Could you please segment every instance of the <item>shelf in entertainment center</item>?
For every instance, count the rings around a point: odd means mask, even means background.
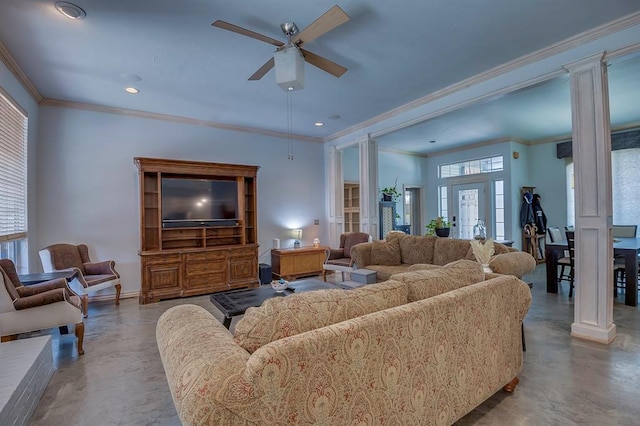
[[[219,226],[172,228],[162,228],[162,249],[197,248],[216,247],[218,246],[244,244],[244,227],[240,225],[232,226]]]

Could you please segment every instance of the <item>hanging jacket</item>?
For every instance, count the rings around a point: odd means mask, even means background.
[[[523,200],[520,212],[520,225],[523,229],[526,224],[535,223],[535,218],[532,205],[533,195],[528,191],[523,194]]]
[[[538,198],[534,195],[532,206],[535,223],[537,230],[537,235],[545,234],[547,227],[547,219],[545,214],[542,208]]]

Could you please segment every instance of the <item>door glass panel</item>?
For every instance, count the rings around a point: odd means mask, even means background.
[[[477,189],[458,190],[458,210],[459,214],[458,221],[458,231],[459,235],[458,238],[467,239],[473,239],[473,226],[477,223],[479,210],[478,209],[478,200],[479,194]]]

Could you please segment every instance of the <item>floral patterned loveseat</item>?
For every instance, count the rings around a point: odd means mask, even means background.
[[[377,282],[387,281],[393,274],[420,269],[427,269],[434,265],[441,266],[460,259],[475,260],[469,240],[437,237],[433,236],[414,236],[399,232],[390,232],[384,240],[363,243],[352,247],[350,254],[357,268],[363,268],[377,271]],[[536,262],[531,254],[494,242],[495,254],[489,263],[490,268],[497,274],[512,275],[520,278],[525,274],[532,271],[536,266]]]
[[[512,392],[523,363],[521,324],[532,302],[529,286],[513,276],[484,274],[478,262],[462,260],[443,267],[395,275],[391,280],[350,290],[322,290],[269,299],[260,308],[250,308],[236,326],[234,335],[205,309],[194,305],[181,305],[168,309],[157,322],[156,336],[170,390],[180,419],[186,425],[382,424],[451,425],[502,388]]]

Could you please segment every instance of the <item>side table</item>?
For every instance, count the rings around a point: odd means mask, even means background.
[[[282,278],[288,280],[304,277],[314,276],[322,274],[323,266],[328,248],[323,245],[318,247],[304,247],[298,248],[276,249],[271,249],[271,262],[273,278],[278,279]]]

